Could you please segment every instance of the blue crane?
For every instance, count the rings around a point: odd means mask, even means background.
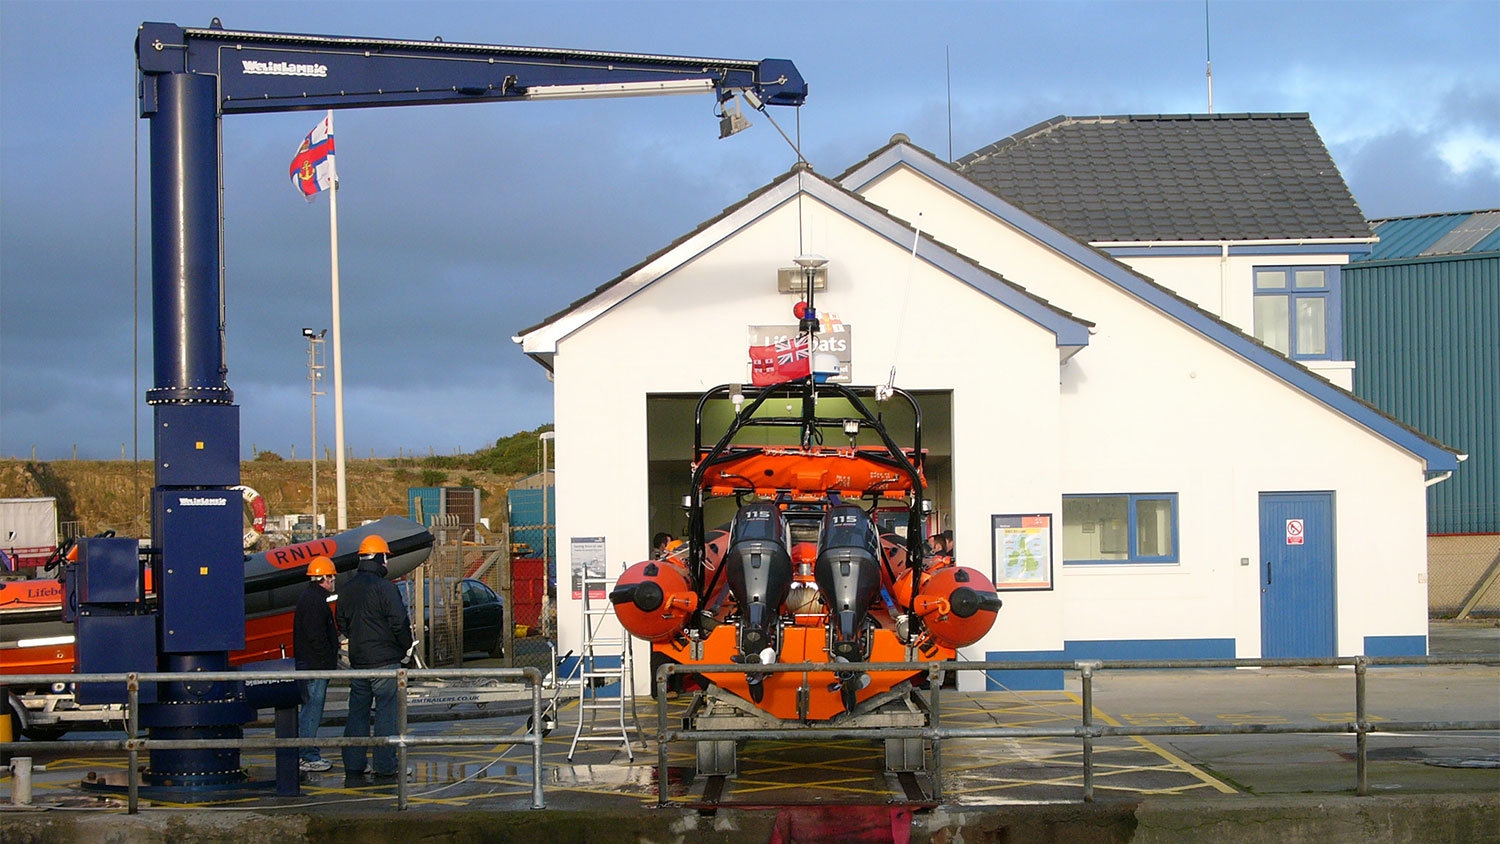
[[[149,121],[154,385],[145,395],[153,410],[155,454],[151,552],[158,606],[148,607],[140,584],[142,568],[134,541],[106,538],[82,542],[78,561],[78,671],[226,671],[229,653],[245,646],[240,494],[238,409],[225,379],[219,262],[221,250],[218,180],[221,118],[228,114],[461,103],[498,103],[556,99],[712,93],[723,104],[738,94],[753,107],[802,105],[808,89],[792,62],[778,59],[755,61],[647,54],[227,30],[215,20],[210,28],[187,28],[167,23],[142,23],[137,38],[140,116]],[[255,712],[233,683],[160,683],[157,690],[142,689],[141,721],[155,737],[211,739],[236,738]],[[147,785],[204,788],[229,786],[243,778],[238,750],[152,750]],[[98,701],[122,699],[118,688],[91,692]],[[736,129],[726,116],[722,134]]]

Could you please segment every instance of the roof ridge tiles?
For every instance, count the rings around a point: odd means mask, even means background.
[[[1369,219],[1368,221],[1372,226],[1388,222],[1452,216],[1462,216],[1479,214],[1500,212],[1500,208],[1480,208],[1465,210],[1428,212],[1419,214],[1401,215]]]
[[[1002,196],[1019,202],[1083,240],[1223,239],[1232,240],[1318,236],[1368,239],[1369,225],[1307,113],[1192,114],[1057,116],[958,159],[952,166]],[[1102,204],[1119,208],[1106,225],[1086,210]]]

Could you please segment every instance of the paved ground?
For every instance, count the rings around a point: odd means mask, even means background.
[[[1355,783],[1353,735],[1260,735],[1100,739],[1095,745],[1095,790],[1099,801],[1179,795],[1238,799],[1297,794],[1352,795]],[[1095,682],[1095,718],[1103,723],[1146,725],[1317,722],[1353,721],[1354,671],[1339,669],[1264,669],[1252,670],[1101,672]],[[916,786],[884,773],[882,743],[852,739],[825,743],[751,741],[740,745],[738,775],[718,783],[695,775],[695,747],[673,744],[668,755],[669,800],[684,805],[702,804],[710,787],[723,786],[721,800],[727,805],[922,803],[933,783],[920,777]],[[942,744],[942,804],[956,808],[1082,800],[1082,749],[1075,738],[949,740]],[[639,700],[640,733],[633,733],[632,754],[621,744],[584,744],[568,759],[577,718],[576,701],[562,699],[559,726],[544,745],[543,781],[548,807],[628,810],[656,803],[655,705],[647,697]],[[1500,794],[1500,736],[1493,732],[1376,734],[1369,739],[1371,793]],[[496,745],[413,749],[411,803],[415,811],[457,807],[518,810],[530,806],[532,768],[529,747]],[[1370,669],[1368,715],[1375,720],[1500,720],[1500,667],[1423,667]],[[943,692],[944,725],[1071,726],[1080,722],[1081,702],[1077,681],[1061,692]],[[40,803],[80,805],[97,800],[78,787],[87,774],[122,783],[126,762],[122,753],[36,754],[35,799]],[[392,803],[395,788],[345,782],[338,765],[329,773],[308,777],[301,800],[280,800],[260,794],[226,796],[220,806],[323,808]],[[526,731],[526,716],[516,704],[501,701],[482,710],[463,702],[428,707],[414,729],[420,735],[513,735]],[[1432,651],[1500,655],[1500,626],[1434,625]],[[247,753],[242,760],[258,780],[272,778],[272,756]],[[672,718],[680,718],[688,697],[672,701]]]

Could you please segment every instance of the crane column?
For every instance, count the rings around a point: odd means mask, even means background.
[[[215,77],[193,72],[143,76],[143,84],[155,86],[157,110],[150,117],[154,383],[146,398],[153,409],[156,481],[152,493],[154,562],[158,603],[158,671],[228,671],[228,653],[245,647],[241,497],[232,487],[239,483],[239,410],[225,381],[218,265],[220,250],[218,158],[220,124]],[[155,704],[142,705],[141,722],[155,738],[236,738],[254,715],[237,683],[161,683]],[[245,779],[238,750],[152,750],[147,780],[151,785],[200,787],[235,783]]]

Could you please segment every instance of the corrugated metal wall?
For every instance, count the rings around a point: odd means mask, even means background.
[[[1471,456],[1450,479],[1429,489],[1429,533],[1500,532],[1500,379],[1500,256],[1488,256],[1414,260],[1364,266],[1354,262],[1343,270],[1346,359],[1356,360],[1353,392],[1411,426]]]
[[[525,543],[531,547],[530,557],[547,559],[549,582],[556,583],[557,544],[555,527],[556,519],[556,491],[554,486],[546,489],[512,489],[508,491],[508,511],[512,543]],[[543,497],[544,491],[547,497],[544,507]]]

